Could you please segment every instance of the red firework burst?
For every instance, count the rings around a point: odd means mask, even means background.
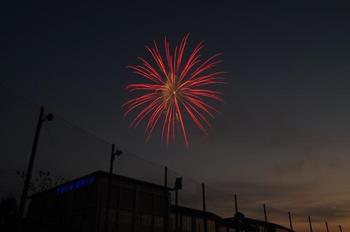
[[[136,83],[127,85],[127,88],[130,92],[139,91],[139,94],[124,104],[126,110],[125,115],[129,114],[132,111],[138,111],[130,126],[136,127],[144,120],[146,120],[146,126],[145,133],[148,141],[157,123],[162,123],[162,140],[165,139],[168,145],[170,139],[175,143],[175,131],[178,124],[187,147],[189,142],[184,119],[185,115],[193,121],[198,128],[207,134],[207,129],[211,127],[207,117],[213,117],[213,112],[218,112],[216,108],[209,104],[206,100],[211,99],[218,101],[222,101],[220,92],[209,89],[212,85],[223,83],[223,72],[212,71],[214,67],[223,61],[218,60],[219,53],[201,61],[200,53],[204,46],[203,42],[198,43],[190,53],[185,58],[185,50],[189,36],[187,34],[176,47],[172,52],[168,41],[164,38],[164,54],[163,56],[154,40],[153,47],[146,46],[147,51],[149,52],[152,58],[152,63],[141,57],[138,57],[142,64],[127,67],[132,69],[134,73],[145,79],[145,83]]]

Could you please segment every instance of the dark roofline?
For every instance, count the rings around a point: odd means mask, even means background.
[[[270,222],[267,222],[260,220],[250,218],[246,218],[246,220],[252,222],[256,222],[258,225],[258,223],[263,225],[272,226],[283,229],[287,230],[291,230],[290,229],[279,224],[274,223]]]
[[[208,211],[204,212],[201,210],[185,207],[181,206],[177,206],[179,207],[177,208],[179,213],[194,215],[197,215],[201,217],[205,216],[207,217],[214,218],[220,220],[224,219],[223,218],[213,213],[209,212]],[[171,205],[171,212],[176,212],[176,207],[175,205]]]
[[[28,198],[31,198],[39,196],[43,194],[47,194],[46,193],[54,191],[57,187],[65,185],[75,181],[79,179],[81,179],[91,176],[96,173],[100,171],[96,171],[79,177],[77,177],[65,182],[62,184],[57,185],[43,191],[35,193],[29,196]]]
[[[108,172],[100,170],[78,177],[71,179],[71,180],[59,185],[55,186],[43,191],[35,193],[29,196],[28,198],[36,197],[43,194],[53,191],[58,187],[61,186],[77,181],[77,180],[85,178],[91,176],[99,177],[103,177],[108,178],[109,176],[109,172]],[[113,174],[112,177],[114,179],[118,179],[124,181],[128,181],[128,182],[140,184],[149,186],[164,190],[164,186],[159,185],[141,180],[133,178],[115,174]],[[167,189],[170,190],[170,188]]]
[[[116,174],[113,174],[112,177],[114,179],[118,179],[135,183],[140,184],[151,186],[156,188],[163,189],[164,191],[164,186],[156,184],[141,180],[129,177]],[[99,170],[91,174],[95,174],[107,177],[108,179],[109,174],[108,172]],[[170,190],[169,186],[168,189],[169,190]]]
[[[270,222],[266,222],[261,220],[245,217],[244,220],[249,224],[254,224],[269,227],[274,227],[290,231],[292,231],[291,229],[283,226],[282,225]],[[231,218],[226,218],[222,220],[226,222],[227,223],[236,223],[236,221],[234,217],[229,217]]]

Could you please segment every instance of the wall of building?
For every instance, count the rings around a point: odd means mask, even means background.
[[[38,231],[46,231],[105,232],[105,220],[107,208],[108,173],[97,173],[97,174],[81,178],[45,192],[32,196],[28,211],[27,224],[31,229]],[[112,179],[111,190],[111,198],[107,231],[138,232],[163,232],[164,224],[164,189],[163,187],[127,178],[114,176]]]
[[[164,189],[161,187],[155,187],[146,183],[129,181],[115,178],[112,182],[111,189],[111,198],[109,224],[108,231],[143,232],[151,231],[158,232],[163,231],[164,197]],[[99,217],[99,226],[98,231],[104,231],[105,222],[105,214],[107,210],[107,186],[108,182],[107,179],[101,179],[98,186],[99,190],[98,205],[100,205],[98,219]]]
[[[78,179],[44,192],[32,196],[30,206],[28,211],[27,224],[29,230],[38,232],[42,231],[59,232],[65,231],[84,232],[164,232],[164,216],[169,217],[169,228],[168,232],[204,232],[205,221],[207,221],[207,232],[236,232],[240,227],[242,231],[253,232],[258,232],[265,231],[265,222],[252,219],[247,219],[247,223],[237,224],[234,219],[223,219],[214,214],[184,207],[170,207],[169,198],[169,193],[164,191],[164,187],[137,180],[114,175],[112,179],[110,193],[111,193],[110,204],[107,203],[108,183],[108,174],[104,172],[97,172],[92,174]],[[279,227],[279,231],[291,232],[287,229],[276,225],[271,224],[266,231],[275,232]],[[107,207],[109,208],[108,228],[105,228],[105,223]],[[178,220],[177,231],[175,225],[175,211],[178,215]]]
[[[31,198],[27,216],[28,227],[36,231],[80,231],[91,232],[95,231],[96,222],[97,198],[97,186],[94,179],[90,183],[90,179],[82,178],[79,182],[75,181],[51,190],[35,195]]]

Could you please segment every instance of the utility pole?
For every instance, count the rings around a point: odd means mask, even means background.
[[[43,105],[40,109],[36,130],[33,141],[32,148],[25,178],[22,192],[20,202],[18,220],[20,228],[21,231],[22,229],[22,221],[24,214],[28,192],[29,186],[31,182],[32,173],[38,144],[41,130],[44,121],[52,121],[53,119],[53,114],[44,114],[44,109]]]
[[[105,223],[105,227],[104,225],[105,232],[108,232],[109,225],[109,215],[111,200],[111,185],[113,172],[113,168],[115,157],[116,156],[120,156],[122,153],[123,152],[115,148],[115,144],[112,144],[111,146],[111,150],[110,163],[108,180],[107,191],[106,210]]]
[[[288,212],[289,222],[290,226],[290,230],[293,231],[293,227],[292,222],[291,214],[292,213]],[[327,232],[328,232],[328,231],[327,230]]]
[[[267,219],[266,206],[267,205],[263,204],[264,219],[265,223],[264,230],[266,232],[268,231]]]
[[[267,218],[266,206],[267,205],[263,204],[264,218],[266,223],[268,221]]]
[[[175,232],[178,232],[178,223],[179,225],[178,218],[178,189],[175,189]]]
[[[239,212],[238,211],[238,205],[237,194],[234,195],[235,207],[235,213]]]
[[[203,210],[204,228],[204,232],[207,232],[208,231],[207,226],[206,208],[206,204],[205,191],[205,185],[206,184],[202,183],[202,196]]]
[[[175,191],[175,232],[178,232],[179,230],[179,222],[178,217],[179,219],[178,215],[179,211],[178,213],[178,190],[181,190],[182,188],[182,177],[177,177],[175,181],[174,188],[173,187],[172,191]]]
[[[308,219],[310,228],[310,232],[313,232],[312,224],[310,216],[308,216]]]

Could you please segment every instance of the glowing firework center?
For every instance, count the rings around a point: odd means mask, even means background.
[[[171,102],[171,98],[178,98],[180,95],[181,97],[181,90],[179,86],[176,82],[177,81],[173,81],[170,79],[168,79],[164,85],[162,89],[162,94],[165,100],[169,102],[170,100]],[[176,76],[174,75],[173,75],[175,80]],[[173,74],[169,74],[169,76],[171,75]]]

